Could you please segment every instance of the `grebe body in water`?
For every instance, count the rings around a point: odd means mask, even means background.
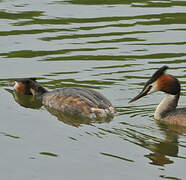
[[[58,89],[51,91],[49,91],[43,87],[37,82],[35,78],[27,78],[23,79],[17,79],[15,82],[14,89],[18,92],[20,93],[34,96],[42,101],[43,105],[44,105],[50,108],[53,108],[62,112],[71,114],[72,115],[85,117],[93,119],[101,118],[110,117],[114,116],[114,108],[109,100],[97,91],[87,88],[66,87],[64,88]]]

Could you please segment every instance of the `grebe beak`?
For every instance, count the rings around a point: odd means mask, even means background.
[[[148,95],[152,87],[151,85],[149,86],[145,86],[143,90],[136,96],[129,101],[129,103],[133,102],[141,98],[142,97],[147,95],[147,93]]]
[[[129,101],[129,103],[133,102],[148,94],[150,94],[154,92],[161,91],[163,90],[162,87],[160,87],[158,82],[160,77],[162,77],[162,75],[164,75],[166,70],[168,69],[168,66],[163,66],[157,70],[146,83],[146,84],[141,92],[135,97]]]

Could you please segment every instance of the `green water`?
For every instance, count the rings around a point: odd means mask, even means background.
[[[180,106],[186,105],[186,38],[185,34],[186,28],[186,1],[176,0],[172,1],[168,0],[153,1],[145,0],[136,1],[106,0],[68,0],[64,1],[44,0],[1,0],[0,5],[0,98],[1,113],[0,124],[0,152],[1,156],[0,166],[1,178],[7,180],[42,180],[61,179],[92,180],[96,179],[113,180],[132,180],[143,179],[147,180],[168,179],[186,179],[185,171],[186,155],[186,128],[161,125],[153,119],[153,111],[164,95],[159,93],[148,96],[132,104],[128,104],[129,100],[140,91],[144,83],[156,69],[165,64],[170,66],[169,72],[178,78],[182,85],[182,96],[180,100]],[[115,118],[110,121],[93,122],[77,119],[62,118],[41,106],[31,98],[24,104],[20,104],[16,96],[7,90],[9,81],[21,77],[37,77],[39,82],[50,90],[70,86],[92,88],[102,93],[113,103],[117,111]]]

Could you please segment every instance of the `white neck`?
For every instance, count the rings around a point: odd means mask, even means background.
[[[179,94],[175,95],[167,94],[166,96],[160,103],[157,107],[154,114],[154,118],[158,120],[161,120],[166,114],[167,113],[175,109],[176,109],[176,107],[178,103],[179,98]]]

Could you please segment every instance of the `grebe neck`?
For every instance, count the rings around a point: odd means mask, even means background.
[[[159,120],[163,119],[167,114],[168,116],[168,113],[176,109],[179,99],[180,95],[180,93],[179,93],[175,95],[170,94],[166,94],[166,96],[164,98],[157,107],[154,114],[154,118],[158,120]]]

